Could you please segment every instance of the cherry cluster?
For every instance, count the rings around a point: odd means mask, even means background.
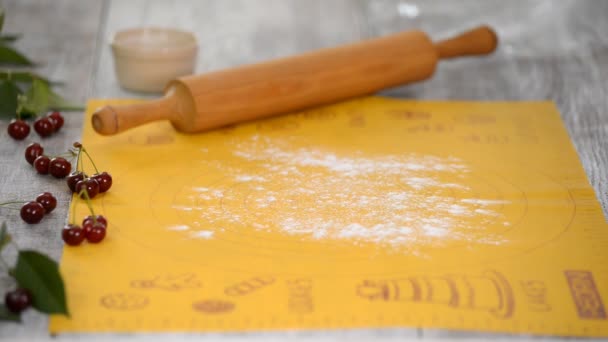
[[[54,111],[43,117],[41,117],[35,120],[33,125],[35,130],[40,137],[47,137],[58,131],[64,125],[64,119],[60,112]],[[15,140],[23,140],[30,134],[30,125],[24,120],[18,118],[12,120],[7,127],[8,134]]]
[[[35,170],[40,174],[50,174],[56,178],[65,178],[71,172],[71,163],[61,156],[54,157],[52,158],[44,154],[44,148],[38,143],[32,143],[25,149],[25,158],[27,162],[34,166]]]
[[[75,151],[71,151],[76,154],[76,170],[69,175],[67,179],[67,184],[69,188],[73,193],[77,193],[82,198],[84,197],[83,192],[85,192],[89,200],[101,193],[107,192],[112,187],[112,176],[107,172],[99,172],[95,164],[87,151],[81,143],[75,142],[73,145]],[[90,176],[86,174],[82,165],[82,154],[86,155],[95,170],[94,174]]]
[[[112,176],[107,172],[100,172],[94,162],[89,153],[81,143],[75,142],[71,151],[76,157],[76,163],[75,171],[70,174],[67,178],[67,184],[70,191],[77,194],[80,198],[85,200],[91,214],[85,218],[80,226],[74,222],[65,226],[62,231],[62,238],[67,245],[74,246],[80,245],[85,239],[90,243],[99,243],[105,238],[108,221],[104,216],[95,214],[90,200],[100,193],[108,192],[112,185]],[[96,172],[92,176],[88,176],[84,170],[83,161],[83,155],[87,157]]]
[[[90,243],[99,243],[105,238],[106,234],[107,222],[106,218],[101,215],[95,215],[93,214],[86,217],[83,221],[81,226],[74,224],[69,224],[65,225],[62,231],[62,238],[67,245],[74,246],[79,246],[85,239]]]
[[[108,172],[100,172],[85,147],[80,142],[75,142],[65,155],[75,158],[74,169],[72,173],[72,162],[60,156],[50,158],[44,154],[44,148],[38,143],[31,143],[25,150],[24,156],[27,162],[35,167],[36,171],[40,174],[50,174],[57,178],[66,178],[67,185],[71,192],[76,193],[80,199],[85,200],[91,214],[83,220],[81,226],[74,223],[65,225],[60,235],[66,244],[72,246],[79,246],[85,239],[90,243],[99,243],[106,237],[107,220],[104,216],[95,214],[90,200],[100,193],[106,192],[111,188],[113,180]],[[21,209],[21,218],[28,223],[38,223],[46,213],[52,212],[58,202],[49,192],[38,195],[35,201],[27,202]],[[89,160],[95,171],[94,175],[88,176],[84,169],[84,155]]]
[[[20,211],[20,215],[22,219],[26,222],[30,224],[35,224],[41,221],[45,214],[48,214],[56,208],[57,202],[56,198],[49,192],[45,192],[40,194],[36,197],[35,201],[30,201],[26,203],[21,207]]]

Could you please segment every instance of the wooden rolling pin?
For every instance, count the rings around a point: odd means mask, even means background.
[[[187,133],[195,133],[236,123],[299,110],[310,107],[339,101],[354,97],[372,94],[380,90],[430,78],[434,72],[439,59],[492,53],[497,45],[497,37],[489,27],[481,26],[451,39],[434,44],[424,32],[410,31],[339,47],[325,49],[257,64],[176,79],[169,83],[162,98],[134,105],[108,106],[98,109],[92,117],[92,125],[97,132],[104,135],[112,135],[146,123],[158,120],[170,120],[176,130]]]

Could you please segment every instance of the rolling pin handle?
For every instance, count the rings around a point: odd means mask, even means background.
[[[436,49],[440,58],[445,59],[464,56],[483,55],[492,53],[496,48],[498,44],[498,38],[495,32],[488,26],[481,26],[449,39],[441,41],[435,44]]]
[[[113,135],[141,125],[147,123],[160,120],[170,120],[173,113],[176,107],[176,100],[172,93],[168,93],[166,96],[159,99],[131,105],[119,106],[105,106],[96,110],[92,117],[91,122],[95,131],[102,135]]]

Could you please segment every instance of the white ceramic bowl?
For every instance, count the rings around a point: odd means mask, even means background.
[[[191,33],[174,29],[154,27],[138,28],[121,31],[116,33],[111,44],[116,74],[120,85],[126,89],[142,92],[162,92],[168,82],[178,77],[192,74],[195,69],[198,48],[196,38]]]

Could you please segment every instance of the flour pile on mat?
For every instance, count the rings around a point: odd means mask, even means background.
[[[208,229],[209,225],[222,229],[226,225],[239,226],[260,231],[277,232],[309,239],[330,239],[348,241],[354,244],[372,243],[397,247],[420,244],[439,245],[448,241],[469,240],[472,230],[482,230],[490,222],[502,222],[499,209],[505,201],[480,198],[457,198],[453,192],[471,193],[467,186],[454,181],[446,182],[440,179],[462,180],[469,169],[460,159],[411,154],[370,157],[358,152],[347,156],[315,147],[295,148],[285,141],[255,136],[250,141],[239,143],[232,152],[243,162],[239,167],[221,166],[233,184],[194,188],[190,198],[200,210],[202,229]],[[488,235],[484,241],[472,241],[480,243],[501,243]]]

